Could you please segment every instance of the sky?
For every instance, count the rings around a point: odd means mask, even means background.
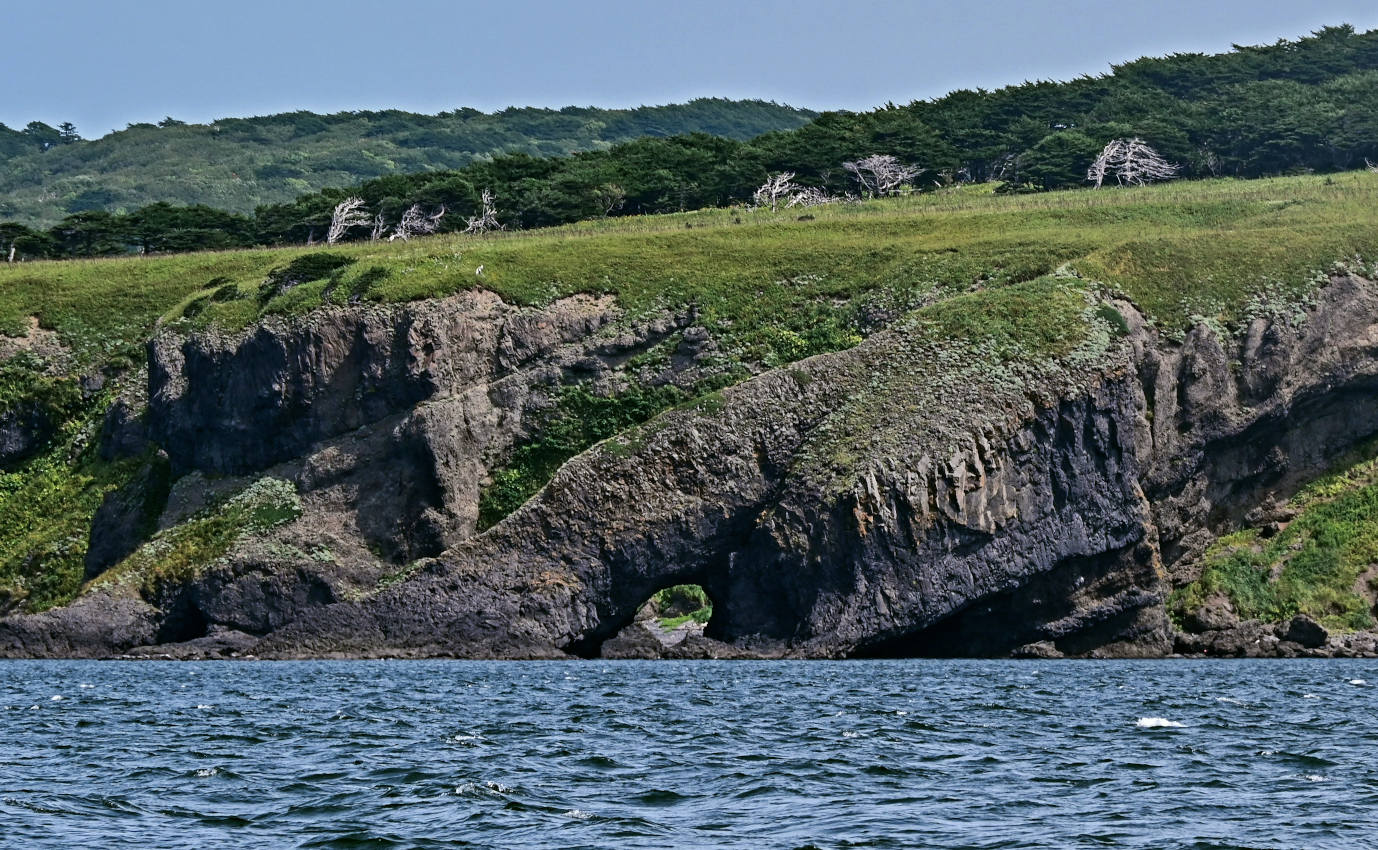
[[[669,0],[503,0],[478,3],[458,0],[66,0],[62,3],[0,0],[5,48],[0,54],[0,122],[19,129],[31,120],[74,123],[85,138],[168,116],[190,122],[304,109],[318,112],[394,108],[431,113],[465,106],[491,111],[513,105],[618,107],[677,102],[700,96],[758,98],[816,109],[863,109],[935,97],[957,88],[993,88],[1030,79],[1064,79],[1109,71],[1111,63],[1174,52],[1223,52],[1233,44],[1258,44],[1298,37],[1326,25],[1350,23],[1360,30],[1378,28],[1378,2],[1371,0],[877,0]]]

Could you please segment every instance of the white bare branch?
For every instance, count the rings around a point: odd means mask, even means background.
[[[780,201],[792,195],[799,188],[792,182],[797,173],[786,171],[768,177],[766,181],[753,194],[754,207],[769,207],[772,212],[776,210]]]
[[[444,215],[447,209],[442,205],[437,212],[428,215],[423,212],[420,204],[414,204],[404,212],[389,241],[399,239],[407,241],[414,236],[426,235],[435,233],[439,227],[439,221]]]
[[[1378,164],[1373,163],[1367,157],[1364,161],[1368,171],[1378,173]]]
[[[327,235],[327,244],[336,244],[351,228],[369,224],[371,219],[366,210],[363,209],[364,202],[362,198],[353,196],[345,199],[335,207],[330,226]]]
[[[845,162],[841,165],[858,183],[864,196],[872,197],[884,196],[894,194],[904,185],[910,182],[925,170],[901,163],[896,156],[885,154],[875,154],[853,162]]]
[[[626,197],[625,189],[617,183],[606,183],[593,190],[593,200],[602,213],[604,218],[624,205]]]
[[[833,203],[838,200],[821,188],[815,187],[801,187],[790,197],[786,205],[787,207],[814,207]]]
[[[1180,167],[1167,161],[1143,140],[1136,137],[1131,139],[1116,139],[1107,144],[1088,169],[1086,179],[1094,184],[1099,189],[1107,176],[1113,174],[1120,185],[1143,185],[1147,183],[1171,179],[1177,176]]]
[[[479,215],[468,218],[465,233],[482,234],[492,230],[499,230],[504,228],[497,220],[498,211],[495,205],[494,195],[490,189],[484,189],[481,194],[481,203],[482,207]]]
[[[1004,182],[1015,177],[1017,170],[1017,156],[1012,153],[1005,153],[991,163],[989,175],[989,182]]]
[[[374,219],[370,235],[370,241],[378,241],[390,229],[385,220],[384,214],[380,211]]]

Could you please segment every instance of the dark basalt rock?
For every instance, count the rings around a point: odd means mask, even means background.
[[[53,422],[41,405],[29,403],[20,405],[0,413],[0,470],[11,468],[34,455],[50,441],[55,431]]]
[[[672,657],[833,657],[897,655],[1150,656],[1176,652],[1237,656],[1365,652],[1296,621],[1280,633],[1222,610],[1200,611],[1184,634],[1171,634],[1163,605],[1169,586],[1194,579],[1195,559],[1215,536],[1285,498],[1378,428],[1378,296],[1369,281],[1336,277],[1301,321],[1261,317],[1235,340],[1198,326],[1179,342],[1160,339],[1129,304],[1115,303],[1130,332],[1029,372],[953,359],[898,330],[879,332],[858,347],[757,376],[701,406],[668,412],[643,429],[574,458],[532,501],[485,534],[475,536],[476,503],[489,462],[523,433],[522,413],[535,385],[602,371],[688,321],[644,328],[623,343],[595,333],[610,320],[611,303],[589,299],[540,311],[517,311],[482,292],[419,305],[327,311],[294,323],[269,322],[236,339],[160,337],[151,348],[149,435],[168,452],[173,469],[222,474],[272,469],[295,480],[308,510],[300,523],[339,522],[397,560],[432,556],[404,582],[370,593],[343,595],[324,566],[268,564],[212,572],[154,603],[87,597],[61,612],[0,620],[0,655],[107,654],[161,642],[194,643],[220,629],[259,636],[256,656],[458,656],[508,658],[651,654]],[[657,590],[684,582],[702,585],[715,607],[704,635],[658,651],[629,631],[638,610]],[[674,356],[688,364],[710,340],[693,328]]]
[[[86,580],[94,578],[130,554],[153,533],[167,501],[170,484],[169,462],[165,454],[158,452],[151,457],[128,484],[107,494],[93,517],[91,534],[84,562]]]
[[[1308,616],[1299,613],[1286,626],[1278,628],[1278,636],[1281,640],[1293,642],[1304,648],[1313,649],[1325,646],[1329,638],[1329,634],[1325,628]]]

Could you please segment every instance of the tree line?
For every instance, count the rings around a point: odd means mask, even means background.
[[[744,140],[772,130],[796,128],[808,122],[816,113],[765,101],[700,98],[686,103],[625,109],[521,107],[487,113],[465,108],[430,115],[391,110],[321,114],[303,111],[192,124],[169,117],[155,123],[137,123],[97,139],[84,140],[70,122],[54,127],[36,121],[17,131],[0,124],[0,217],[47,228],[68,214],[91,210],[128,211],[159,201],[183,205],[203,204],[248,215],[259,205],[285,202],[329,186],[351,186],[380,176],[458,169],[480,159],[520,152],[549,158],[649,136],[661,138],[695,131]]]
[[[400,222],[408,210],[450,211],[436,222],[437,232],[464,230],[473,216],[483,214],[482,193],[488,189],[497,200],[497,226],[513,229],[555,225],[593,217],[657,213],[750,202],[771,176],[790,171],[791,185],[835,196],[856,190],[857,179],[846,165],[884,154],[914,171],[910,184],[921,190],[964,181],[995,181],[1002,192],[1044,191],[1096,182],[1088,170],[1116,139],[1149,144],[1181,177],[1256,176],[1353,169],[1378,156],[1378,30],[1361,34],[1348,26],[1335,26],[1297,40],[1209,55],[1179,54],[1124,63],[1107,74],[1060,82],[1029,82],[996,90],[960,90],[941,98],[859,113],[827,111],[799,129],[770,132],[744,142],[703,133],[636,139],[601,150],[556,157],[513,154],[489,158],[452,170],[380,177],[352,188],[306,193],[292,202],[259,206],[251,217],[202,208],[153,205],[123,216],[90,211],[70,216],[48,231],[19,232],[13,224],[0,226],[0,252],[17,245],[19,256],[31,257],[323,242],[338,204],[355,197],[370,221]],[[373,228],[361,224],[337,236],[368,239]]]

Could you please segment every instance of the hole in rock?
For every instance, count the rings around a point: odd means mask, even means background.
[[[713,602],[702,586],[695,584],[683,584],[669,587],[657,592],[638,611],[636,620],[653,624],[663,631],[684,630],[702,632],[712,617],[713,611]]]
[[[703,635],[713,617],[714,601],[702,585],[694,584],[677,584],[662,588],[653,593],[634,609],[628,608],[622,617],[607,621],[602,628],[567,649],[573,653],[585,657],[596,657],[600,655],[603,643],[625,633],[633,627],[638,640],[654,640],[667,647],[675,645],[692,636]]]

